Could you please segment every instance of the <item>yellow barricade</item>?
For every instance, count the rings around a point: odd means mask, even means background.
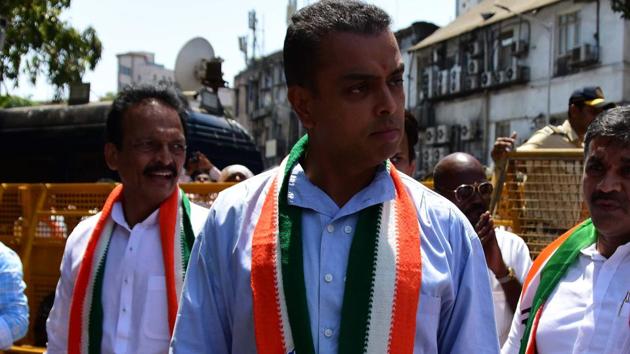
[[[539,149],[538,150],[513,152],[508,155],[506,166],[499,177],[491,205],[491,209],[498,224],[507,225],[528,244],[534,258],[544,247],[567,230],[589,216],[581,194],[581,182],[583,167],[583,149]]]

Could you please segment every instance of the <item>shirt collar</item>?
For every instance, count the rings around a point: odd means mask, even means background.
[[[568,138],[570,142],[574,143],[578,143],[581,144],[582,142],[575,130],[572,127],[568,119],[567,118],[562,125],[563,130],[565,131]]]
[[[298,163],[293,169],[289,179],[288,190],[288,204],[312,210],[336,219],[348,215],[353,214],[368,207],[394,199],[395,195],[395,189],[391,177],[383,164],[377,170],[374,178],[370,184],[356,194],[341,208],[322,190],[311,182],[306,175],[301,165]]]
[[[593,261],[606,261],[606,260],[614,257],[616,258],[618,254],[624,255],[630,252],[630,242],[629,242],[618,247],[610,258],[607,258],[600,254],[596,246],[596,242],[591,245],[581,250],[580,253],[586,256],[592,258]],[[622,257],[624,256],[619,256]]]
[[[129,227],[125,218],[124,213],[122,202],[118,201],[113,205],[112,210],[111,216],[114,222],[125,229],[130,232],[132,228]],[[150,215],[141,222],[135,225],[134,228],[140,225],[144,228],[148,228],[149,227],[157,224],[158,218],[159,208],[154,210]]]

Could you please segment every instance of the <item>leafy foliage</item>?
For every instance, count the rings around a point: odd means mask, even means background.
[[[0,96],[0,108],[26,107],[36,105],[36,103],[30,99],[24,98],[17,96],[12,96],[6,95],[8,96]]]
[[[0,81],[11,80],[17,87],[19,75],[27,75],[31,82],[35,83],[39,74],[45,74],[49,81],[56,89],[56,98],[60,97],[65,84],[80,81],[86,69],[93,70],[101,57],[102,45],[93,28],[89,27],[81,33],[67,22],[60,19],[61,12],[70,6],[71,0],[1,0],[0,5],[0,15],[5,17],[8,23],[4,48],[0,57]]]
[[[621,13],[621,17],[625,19],[630,19],[630,0],[611,0],[611,7],[614,12],[619,12]]]

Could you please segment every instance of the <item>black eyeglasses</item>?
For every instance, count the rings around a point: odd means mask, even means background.
[[[474,196],[474,195],[477,190],[482,197],[488,197],[492,194],[493,190],[493,185],[489,182],[483,182],[479,184],[476,182],[473,184],[463,184],[456,188],[453,192],[457,201],[462,202],[466,201]]]

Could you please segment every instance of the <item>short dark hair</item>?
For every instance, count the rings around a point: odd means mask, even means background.
[[[388,14],[376,6],[353,0],[323,0],[303,8],[291,17],[291,23],[288,27],[285,38],[283,55],[285,75],[287,86],[313,87],[312,81],[316,68],[319,63],[319,47],[321,42],[325,37],[334,32],[346,32],[358,34],[373,35],[379,34],[390,27],[391,20]]]
[[[408,153],[410,163],[416,159],[415,145],[418,143],[418,124],[415,118],[412,113],[406,110],[405,113],[405,120],[404,127],[408,142]]]
[[[587,157],[589,150],[589,145],[592,140],[599,137],[611,138],[616,143],[622,144],[624,146],[630,146],[630,104],[609,109],[599,114],[589,126],[585,135],[584,142],[584,152]]]
[[[185,138],[187,133],[186,120],[187,115],[186,110],[187,105],[183,100],[178,92],[171,86],[161,84],[157,85],[152,85],[144,84],[142,85],[134,85],[125,87],[115,98],[108,113],[106,125],[106,142],[113,143],[117,148],[121,148],[123,137],[122,121],[125,113],[129,108],[146,100],[154,99],[176,110],[180,118]]]

